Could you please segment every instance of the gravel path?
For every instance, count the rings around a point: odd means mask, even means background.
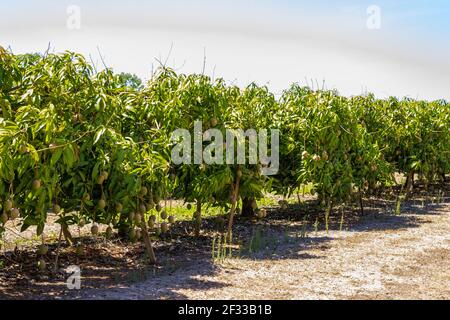
[[[204,261],[192,262],[168,275],[151,278],[145,282],[127,287],[118,287],[105,290],[83,291],[79,298],[84,299],[450,299],[450,203],[423,208],[415,207],[407,208],[401,216],[390,215],[366,218],[350,230],[310,233],[306,239],[298,239],[297,234],[285,232],[278,234],[279,238],[287,240],[277,247],[276,254],[269,250],[255,256],[229,259],[219,265],[208,263]]]

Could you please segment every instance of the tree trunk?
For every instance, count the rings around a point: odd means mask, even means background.
[[[63,234],[63,228],[61,225],[61,228],[58,240],[58,245],[56,251],[55,264],[54,268],[54,272],[56,273],[58,269],[58,262],[60,250],[61,242]]]
[[[331,197],[328,197],[327,202],[325,217],[325,224],[327,235],[329,231],[329,218],[331,214],[332,208],[332,204]]]
[[[67,242],[71,245],[74,243],[74,240],[70,232],[67,224],[63,223],[61,225],[61,229],[63,234],[66,241]]]
[[[195,224],[195,236],[198,237],[199,237],[201,229],[201,201],[199,200],[198,199],[196,203]]]
[[[413,191],[414,181],[414,172],[413,170],[409,172],[408,175],[406,183],[406,192],[409,193]]]
[[[255,213],[253,207],[252,208],[252,203],[254,200],[254,198],[253,198],[246,197],[242,199],[242,216],[245,217],[253,217]]]
[[[237,200],[239,195],[240,176],[237,176],[235,185],[233,186],[232,187],[232,196],[233,194],[232,200],[232,204],[229,216],[227,235],[226,239],[230,245],[232,242],[232,232],[233,220],[237,204]]]
[[[359,194],[359,199],[360,211],[361,215],[364,215],[363,197],[361,189],[359,188],[358,192]]]
[[[118,229],[118,234],[120,238],[124,239],[128,237],[128,234],[130,230],[129,226],[126,224],[126,220],[128,216],[123,213],[121,213],[119,218]]]
[[[147,253],[149,261],[149,262],[151,265],[155,265],[156,263],[156,258],[151,241],[148,233],[147,226],[145,221],[143,221],[142,224],[142,232],[144,241],[146,248]]]

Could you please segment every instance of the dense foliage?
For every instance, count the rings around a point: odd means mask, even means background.
[[[238,210],[240,198],[251,202],[269,192],[289,195],[301,185],[312,184],[324,206],[330,210],[332,206],[351,201],[353,194],[365,195],[393,183],[393,174],[399,172],[409,176],[410,184],[416,172],[428,183],[444,179],[450,168],[450,107],[446,101],[425,102],[408,99],[377,99],[371,95],[346,98],[333,91],[317,91],[294,85],[277,100],[267,89],[253,84],[243,89],[228,85],[222,80],[213,81],[205,75],[179,75],[167,68],[161,68],[145,86],[133,75],[115,74],[109,69],[97,73],[80,54],[12,55],[0,47],[0,198],[1,214],[0,234],[5,230],[1,227],[6,221],[21,218],[23,230],[35,224],[38,235],[43,232],[49,211],[57,214],[66,238],[71,239],[66,226],[94,222],[91,233],[96,234],[99,224],[109,225],[108,234],[114,227],[134,241],[142,237],[150,251],[149,233],[165,232],[174,219],[167,216],[161,203],[164,199],[173,198],[198,204],[193,208],[193,216],[199,228],[201,220],[201,203],[207,203],[230,211],[230,234],[233,216]],[[195,120],[202,120],[203,130],[214,128],[225,134],[225,129],[280,129],[280,169],[277,175],[261,176],[261,164],[228,165],[224,164],[175,165],[171,162],[172,132],[179,127],[193,131]]]

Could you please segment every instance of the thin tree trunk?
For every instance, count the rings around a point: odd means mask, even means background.
[[[61,229],[65,239],[69,244],[70,245],[72,245],[74,242],[73,238],[68,228],[68,225],[64,223],[61,224]]]
[[[232,240],[232,232],[233,220],[235,212],[239,193],[240,178],[241,177],[237,176],[235,185],[234,186],[232,192],[233,195],[232,200],[232,206],[230,212],[228,224],[227,239],[228,243],[231,244]]]
[[[129,231],[129,227],[126,224],[127,215],[126,215],[123,213],[121,213],[119,218],[118,227],[118,236],[124,239],[128,236]]]
[[[58,240],[58,245],[56,251],[55,264],[54,268],[54,272],[56,273],[58,269],[58,264],[60,249],[61,243],[63,232],[63,227],[61,226],[60,232]]]
[[[196,204],[195,229],[195,236],[198,237],[199,237],[201,229],[201,201],[199,200],[197,200]]]
[[[325,216],[325,221],[326,231],[328,235],[329,229],[329,218],[331,214],[332,208],[332,204],[331,197],[328,197],[327,202],[327,204]]]
[[[359,188],[358,187],[359,197],[360,211],[361,215],[365,215],[364,214],[363,199],[361,189]]]
[[[252,198],[244,197],[242,200],[242,211],[241,215],[244,217],[253,217],[255,213],[253,207],[252,208],[252,203],[254,200],[254,198]]]
[[[142,232],[145,245],[148,256],[149,262],[151,265],[155,265],[156,263],[156,257],[153,248],[148,232],[147,226],[144,220],[142,223]]]
[[[409,193],[413,191],[414,181],[414,172],[412,169],[408,174],[407,180],[406,183],[406,192]]]

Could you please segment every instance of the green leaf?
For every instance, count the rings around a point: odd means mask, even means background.
[[[27,230],[30,226],[34,225],[38,225],[38,220],[31,216],[29,216],[25,218],[23,224],[21,228],[21,232],[23,232]]]
[[[37,236],[41,236],[44,230],[45,224],[45,222],[41,221],[40,221],[37,227],[37,228],[36,232]]]
[[[63,149],[61,148],[57,148],[52,155],[50,163],[51,166],[54,166],[58,161],[60,159],[63,152]]]
[[[106,128],[102,126],[96,133],[94,139],[93,145],[95,145],[99,140],[106,130]]]
[[[74,150],[72,145],[70,144],[64,148],[64,162],[70,169],[73,165],[75,160],[74,157]]]

